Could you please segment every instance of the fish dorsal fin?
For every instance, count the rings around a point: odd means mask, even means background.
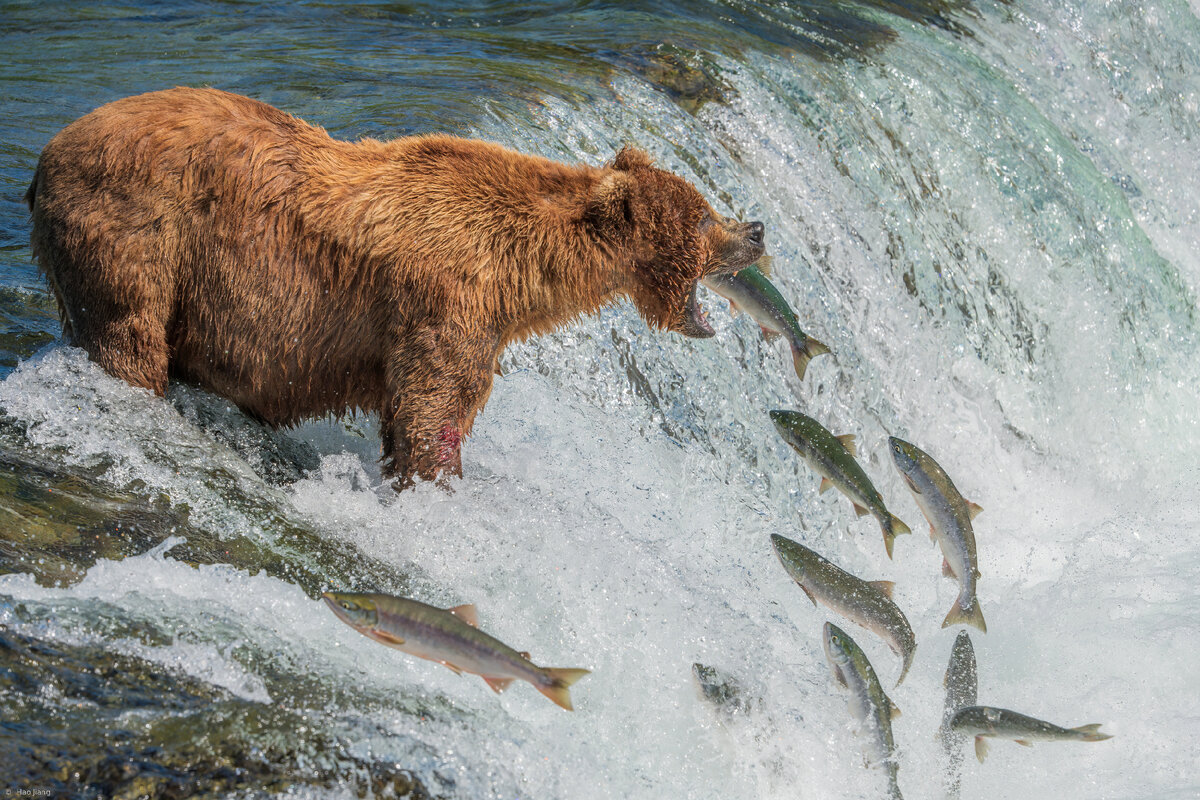
[[[769,255],[764,255],[752,265],[754,267],[764,276],[768,278],[772,277],[772,270],[773,257]]]
[[[857,516],[862,517],[870,514],[869,510],[861,506],[854,502],[853,506]]]
[[[446,610],[467,624],[473,627],[478,627],[478,621],[477,612],[475,606],[471,604],[463,604]]]
[[[519,651],[518,655],[519,655],[523,658],[528,661],[532,661],[531,654],[527,651]]]
[[[818,490],[819,494],[822,494],[834,486],[833,482],[828,478],[823,476],[820,483]]]
[[[807,587],[799,583],[800,587],[812,602],[814,606],[818,605],[817,599],[811,590]]]
[[[770,343],[777,339],[781,334],[760,325],[760,329],[765,340]]]
[[[447,661],[441,661],[437,662],[447,667],[457,675],[463,675],[463,670],[459,667]]]
[[[984,737],[977,735],[975,738],[975,750],[977,758],[981,764],[985,759],[988,752],[988,744]]]
[[[889,697],[888,699],[890,719],[895,719],[901,716],[901,711]]]
[[[852,434],[846,434],[835,437],[842,445],[851,456],[857,456],[856,435]]]
[[[885,596],[891,600],[893,596],[894,586],[894,581],[881,580],[867,582],[873,587],[880,591]]]
[[[983,508],[974,502],[967,501],[967,506],[970,520],[974,520],[977,515],[983,511]]]
[[[487,684],[495,693],[500,694],[508,688],[515,679],[513,678],[505,678],[482,676]]]

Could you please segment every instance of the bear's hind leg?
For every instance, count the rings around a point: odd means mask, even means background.
[[[100,324],[89,324],[75,331],[75,343],[87,351],[91,359],[113,376],[121,379],[134,386],[148,389],[161,397],[167,390],[169,351],[164,324],[144,313],[131,313],[124,317],[107,320]]]
[[[63,319],[63,333],[68,342],[87,351],[91,359],[115,377],[161,395],[166,394],[169,356],[168,333],[175,290],[173,239],[156,233],[163,227],[150,210],[107,204],[103,213],[94,212],[95,204],[67,202],[60,197],[50,212],[43,205],[47,197],[70,196],[67,190],[37,184],[39,192],[30,191],[33,225],[30,245],[57,299]],[[132,220],[151,219],[143,228],[152,232],[131,234],[121,226]]]

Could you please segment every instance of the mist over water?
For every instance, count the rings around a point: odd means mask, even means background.
[[[956,630],[939,628],[958,591],[885,449],[894,434],[931,453],[982,512],[975,523],[987,635],[970,630],[979,666],[979,700],[1068,726],[1099,722],[1116,738],[1098,744],[996,742],[982,765],[964,745],[962,797],[1183,798],[1200,793],[1196,729],[1200,496],[1196,290],[1200,272],[1200,174],[1191,155],[1200,124],[1200,23],[1188,3],[1122,5],[1022,2],[991,4],[699,4],[661,9],[482,6],[455,13],[421,5],[403,19],[381,4],[349,6],[333,21],[305,5],[288,21],[269,10],[180,5],[176,21],[154,13],[54,26],[20,3],[11,10],[22,32],[0,37],[13,59],[0,71],[14,99],[1,158],[4,381],[0,382],[0,504],[11,530],[0,549],[0,643],[12,664],[41,664],[41,685],[4,678],[0,702],[0,750],[14,785],[68,785],[51,764],[153,763],[152,745],[187,756],[192,781],[230,761],[264,788],[339,797],[405,769],[435,797],[874,798],[885,792],[883,773],[864,769],[861,745],[819,643],[825,619],[779,566],[768,535],[792,537],[866,580],[889,579],[918,639],[915,663],[898,689],[899,660],[873,635],[847,625],[903,714],[893,723],[905,797],[943,797],[942,679]],[[765,221],[776,283],[809,333],[832,347],[797,381],[787,352],[711,293],[702,298],[718,335],[702,342],[650,331],[627,304],[508,350],[491,399],[464,448],[464,478],[450,495],[427,485],[396,496],[380,478],[375,420],[315,421],[288,432],[264,432],[217,398],[177,385],[164,401],[112,379],[56,337],[55,311],[27,257],[28,217],[19,202],[41,147],[61,126],[105,100],[177,83],[210,84],[266,99],[345,138],[448,129],[566,161],[600,162],[631,142],[698,186],[721,213]],[[589,668],[568,715],[522,683],[497,698],[482,681],[381,647],[333,619],[318,597],[323,588],[391,591],[443,606],[475,603],[483,629],[548,666]],[[860,461],[893,511],[913,528],[887,560],[877,523],[829,491],[774,432],[767,410],[793,407],[858,440]],[[746,703],[730,714],[700,696],[692,663],[715,666],[741,683]],[[104,31],[142,32],[168,56],[134,64],[109,49]],[[183,55],[198,36],[225,37],[230,57]],[[76,662],[112,665],[100,684],[78,678]],[[41,42],[55,71],[17,54]]]

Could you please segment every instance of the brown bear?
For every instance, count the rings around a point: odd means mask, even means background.
[[[702,276],[742,269],[763,255],[763,225],[723,219],[685,180],[657,168],[640,150],[625,148],[606,167],[569,166],[486,142],[441,135],[346,142],[262,102],[213,89],[177,88],[121,99],[89,113],[59,132],[42,151],[27,199],[32,211],[32,249],[58,300],[65,336],[111,374],[162,396],[170,376],[205,387],[273,427],[351,409],[376,412],[381,421],[385,473],[401,483],[461,472],[460,444],[489,395],[497,359],[508,343],[561,326],[627,296],[650,325],[695,337],[714,335],[695,297]]]

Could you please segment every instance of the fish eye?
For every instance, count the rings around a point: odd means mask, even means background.
[[[347,601],[341,601],[340,604],[344,609],[348,610],[352,610],[353,606]]]

